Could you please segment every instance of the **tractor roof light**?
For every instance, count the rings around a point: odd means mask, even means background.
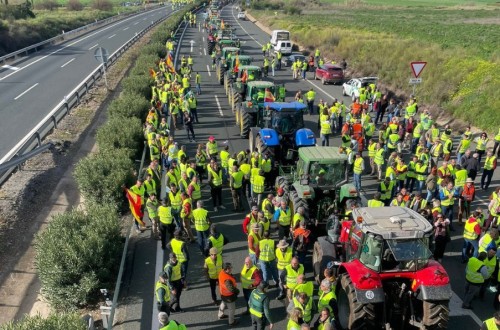
[[[358,216],[356,220],[357,223],[361,224],[363,221],[363,217],[362,216]]]
[[[311,193],[310,191],[304,191],[303,194],[304,196],[308,196],[312,194]]]

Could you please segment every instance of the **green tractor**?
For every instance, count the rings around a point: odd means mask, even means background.
[[[285,95],[286,93],[284,85],[276,86],[273,82],[265,81],[252,81],[247,83],[245,99],[241,102],[237,104],[235,113],[236,123],[240,128],[240,134],[241,138],[248,138],[251,127],[258,126],[258,123],[261,122],[264,116],[264,103],[266,100],[266,90],[271,94],[274,100],[267,100],[268,102],[279,101],[284,101]]]
[[[240,48],[235,47],[231,47],[227,46],[229,47],[223,47],[221,50],[221,55],[217,62],[216,63],[216,73],[217,81],[219,81],[220,85],[224,85],[224,77],[227,66],[227,64],[231,57],[235,57],[235,56],[240,54]]]
[[[247,55],[239,55],[237,56],[231,56],[226,62],[224,82],[224,87],[227,95],[229,94],[230,86],[231,82],[235,80],[237,76],[241,66],[248,65],[252,62],[253,58]],[[238,72],[235,72],[235,68],[237,60],[239,61],[238,70]]]
[[[237,104],[241,102],[241,100],[245,98],[247,83],[251,81],[258,81],[262,79],[263,75],[261,67],[254,65],[243,65],[239,67],[239,71],[234,76],[234,77],[229,83],[228,101],[231,107],[232,112],[235,113],[236,108]],[[243,75],[246,75],[247,78],[243,82]]]
[[[315,234],[326,232],[326,222],[331,215],[344,213],[349,200],[359,201],[356,189],[353,184],[348,184],[348,168],[347,157],[344,153],[340,153],[336,147],[328,147],[314,146],[298,148],[298,160],[295,166],[279,166],[279,174],[275,182],[277,188],[282,188],[289,197],[290,207],[295,213],[300,206],[304,207],[305,215],[316,228]]]

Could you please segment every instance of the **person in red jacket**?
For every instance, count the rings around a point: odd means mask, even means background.
[[[252,224],[257,223],[258,223],[258,207],[255,205],[253,205],[251,209],[251,213],[247,214],[243,222],[243,230],[246,235],[249,235],[249,231]]]
[[[460,196],[459,211],[458,215],[459,223],[461,223],[464,212],[465,212],[465,216],[467,219],[470,215],[470,210],[472,202],[475,200],[475,191],[474,182],[471,178],[467,178],[466,183],[463,188],[462,192]]]
[[[235,309],[235,302],[239,293],[236,282],[235,278],[232,274],[232,267],[231,263],[225,263],[222,270],[219,274],[219,287],[221,299],[221,304],[218,311],[218,318],[223,319],[228,318],[229,326],[233,326],[239,323],[239,321],[234,319]],[[227,306],[228,311],[228,315],[224,315],[224,310]]]

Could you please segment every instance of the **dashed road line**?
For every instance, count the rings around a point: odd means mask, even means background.
[[[94,45],[87,50],[91,50],[98,46],[98,44],[96,44]]]
[[[37,83],[35,84],[20,94],[16,97],[13,99],[15,100],[19,99],[21,97],[35,87],[40,83]]]
[[[223,117],[223,113],[219,100],[217,95],[214,95],[218,108],[219,112],[221,117]]]
[[[115,36],[117,35],[115,34],[112,35],[107,38],[110,39],[114,37]]]
[[[61,66],[61,68],[63,68],[70,63],[76,59],[74,58],[72,58],[72,59],[68,61]]]
[[[207,63],[207,72],[209,76],[211,76],[210,67]]]

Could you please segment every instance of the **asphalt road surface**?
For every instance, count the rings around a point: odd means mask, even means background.
[[[113,53],[134,36],[155,21],[171,13],[171,6],[163,7],[138,14],[110,24],[73,39],[22,58],[15,62],[0,67],[0,115],[2,119],[0,126],[0,164],[10,157],[9,151],[15,146],[62,100],[69,94],[93,71],[101,65],[94,57],[95,48],[104,47],[110,56]]]
[[[166,260],[158,243],[151,239],[149,231],[132,238],[126,267],[127,267],[122,289],[116,329],[158,329],[156,306],[154,302],[154,283]],[[199,71],[202,77],[202,93],[199,97],[198,111],[201,123],[194,126],[197,142],[206,143],[209,136],[214,135],[221,147],[226,140],[232,152],[248,148],[248,141],[241,138],[222,86],[216,82],[215,74],[210,67],[210,59],[206,51],[206,34],[197,27],[187,29],[181,48],[181,54],[194,56],[194,71]],[[189,290],[182,293],[181,304],[185,312],[170,315],[177,321],[186,324],[189,329],[228,329],[227,320],[217,320],[217,307],[212,305],[208,283],[203,272],[203,259],[196,244],[191,244],[189,249],[191,256],[188,272]],[[456,225],[457,231],[453,232],[452,242],[448,244],[444,265],[450,276],[454,295],[450,303],[451,313],[449,329],[474,329],[479,328],[480,321],[490,317],[494,311],[492,306],[493,294],[488,292],[484,301],[473,301],[474,312],[461,309],[461,299],[464,295],[464,266],[460,261],[462,228]],[[232,203],[228,188],[223,190],[223,202],[227,209],[209,213],[211,218],[217,224],[220,231],[232,241],[224,248],[224,261],[233,263],[234,273],[239,273],[247,254],[246,237],[242,231],[241,225],[245,215],[248,211],[248,204],[245,213],[231,213]],[[253,56],[254,64],[262,65],[261,45],[269,40],[269,36],[250,21],[236,20],[237,9],[229,5],[222,12],[221,18],[236,28],[236,33],[242,42],[243,53]],[[330,103],[334,97],[344,99],[345,104],[350,104],[350,100],[342,97],[341,87],[337,85],[323,85],[318,81],[312,80],[312,73],[307,73],[310,80],[300,81],[293,81],[291,71],[284,69],[275,73],[274,81],[286,84],[288,101],[293,100],[296,90],[306,91],[313,86],[317,92],[317,100],[322,99]],[[284,303],[272,299],[271,307],[276,329],[286,329],[286,315]],[[476,205],[486,207],[488,194],[498,185],[500,177],[497,171],[494,176],[490,192],[478,191]],[[367,199],[371,198],[377,187],[377,182],[366,175],[362,182],[362,190]],[[188,145],[188,155],[194,157],[196,144],[187,141],[184,130],[176,131],[176,142]],[[315,131],[319,143],[319,133],[316,127],[317,115],[305,115],[306,126]],[[250,316],[241,316],[239,325],[235,328],[244,329],[251,328]],[[205,187],[203,191],[203,197],[208,210],[212,211],[209,188]],[[237,301],[237,316],[245,310],[242,296]],[[341,141],[338,135],[330,139],[330,145],[339,146]],[[273,298],[277,296],[277,289],[271,289],[269,294]],[[195,41],[192,53],[189,41]],[[312,272],[306,273],[312,280]],[[311,259],[309,255],[309,271]]]

